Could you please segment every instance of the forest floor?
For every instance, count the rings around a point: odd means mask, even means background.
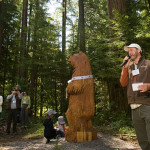
[[[136,137],[135,135],[131,136],[127,135],[121,135],[113,136],[105,133],[105,134],[99,131],[98,134],[98,139],[93,141],[89,142],[78,143],[68,142],[63,138],[61,138],[57,140],[51,140],[49,144],[44,144],[46,143],[46,139],[42,136],[44,135],[32,137],[27,136],[27,132],[26,129],[19,127],[18,128],[18,133],[15,135],[9,134],[11,135],[5,135],[5,126],[3,129],[1,125],[0,132],[0,150],[134,150],[141,150],[137,142]]]

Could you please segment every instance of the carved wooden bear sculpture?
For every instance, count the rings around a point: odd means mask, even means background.
[[[75,54],[72,56],[70,56],[69,61],[74,68],[74,71],[72,76],[72,80],[69,81],[67,88],[67,92],[69,99],[69,107],[66,113],[66,115],[69,127],[66,128],[65,135],[67,141],[80,142],[86,141],[90,141],[96,139],[97,139],[97,133],[95,129],[93,128],[91,119],[95,112],[94,93],[93,82],[93,78],[90,65],[88,58],[83,52],[78,52],[80,53]]]

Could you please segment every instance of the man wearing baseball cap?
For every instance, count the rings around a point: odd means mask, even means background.
[[[121,75],[120,80],[121,86],[126,87],[127,85],[127,90],[128,104],[130,104],[132,112],[132,117],[133,123],[136,133],[139,144],[141,146],[142,150],[150,150],[150,90],[150,76],[149,78],[150,72],[150,60],[147,60],[141,55],[142,51],[141,46],[135,43],[133,43],[128,46],[124,46],[124,50],[128,52],[128,57],[127,55],[124,59],[127,63],[123,66]]]

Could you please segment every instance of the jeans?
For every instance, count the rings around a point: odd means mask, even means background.
[[[132,117],[133,123],[136,133],[139,144],[142,149],[143,150],[150,150],[150,106],[148,105],[141,105],[141,106],[135,109],[132,109]]]
[[[63,133],[61,130],[58,130],[57,133],[57,135],[60,135],[60,137],[65,137],[64,131]]]

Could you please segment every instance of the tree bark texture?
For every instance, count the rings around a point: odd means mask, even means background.
[[[129,112],[128,102],[127,99],[127,95],[126,90],[124,90],[121,86],[119,82],[117,83],[112,82],[114,81],[109,81],[108,84],[109,98],[109,102],[111,105],[111,110],[114,111],[120,111],[118,112],[124,111]]]
[[[0,65],[1,63],[2,58],[1,60],[2,56],[2,50],[3,36],[3,23],[2,19],[3,17],[3,13],[4,7],[3,9],[4,5],[4,0],[2,0],[0,3]]]
[[[36,116],[37,112],[37,88],[38,70],[39,66],[36,64],[35,63],[36,60],[38,60],[38,56],[36,55],[37,51],[37,45],[38,39],[37,39],[38,23],[38,17],[39,13],[38,15],[39,4],[39,0],[36,0],[35,8],[36,10],[35,17],[34,22],[35,20],[34,24],[33,39],[34,42],[33,47],[33,51],[32,64],[30,65],[32,65],[31,69],[32,67],[31,71],[32,69],[31,74],[31,90],[30,88],[31,104],[32,104],[31,107],[33,108],[34,112],[34,116]]]
[[[61,99],[61,103],[60,101],[61,107],[61,113],[64,113],[65,109],[64,111],[65,98],[66,100],[65,96],[66,80],[65,76],[66,70],[66,57],[65,53],[66,49],[66,10],[67,0],[63,0],[62,7],[63,7],[62,16],[62,48],[61,59],[60,70],[61,74],[60,72],[61,88],[60,86],[61,90],[60,88],[61,92],[61,97],[60,95]]]
[[[42,83],[43,83],[41,78],[41,93],[40,100],[41,98],[40,111],[40,117],[42,117],[43,109],[43,93],[44,89]]]
[[[63,5],[62,18],[62,52],[64,53],[66,49],[66,2],[68,1],[64,0],[63,0],[62,7]]]
[[[27,33],[27,16],[28,4],[28,0],[23,0],[23,4],[22,17],[22,27],[21,36],[20,51],[20,64],[21,62],[20,69],[20,78],[24,80],[25,79],[26,79],[27,74],[26,69],[26,65],[23,63],[25,63],[24,59],[25,60],[27,54],[26,49]]]
[[[150,0],[148,0],[149,8],[150,10]]]
[[[109,18],[112,19],[114,18],[113,10],[115,9],[119,11],[120,12],[125,12],[125,8],[127,8],[125,6],[126,0],[108,0],[107,2],[108,12]]]
[[[80,50],[81,51],[85,52],[85,27],[84,12],[84,0],[79,0],[79,36]]]

